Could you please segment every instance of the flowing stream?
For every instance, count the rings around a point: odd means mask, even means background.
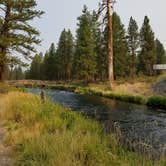
[[[55,90],[45,90],[45,94],[52,100],[56,103],[65,106],[70,107],[74,111],[79,112],[83,112],[83,114],[89,117],[97,120],[102,123],[106,131],[114,131],[115,127],[120,129],[121,135],[123,139],[128,145],[131,144],[130,149],[133,150],[140,150],[146,153],[151,151],[156,156],[161,156],[161,155],[166,157],[166,111],[162,110],[153,109],[145,106],[122,102],[101,97],[77,94],[70,92]],[[40,94],[41,89],[28,89],[28,91],[36,94]]]

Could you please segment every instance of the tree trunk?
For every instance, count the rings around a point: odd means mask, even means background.
[[[8,44],[4,42],[3,44],[3,42],[1,43],[0,44],[0,59],[1,57],[0,62],[0,82],[3,82],[5,79],[5,72],[7,60],[7,54],[6,56],[7,52]],[[4,22],[1,29],[0,34],[0,35],[2,39],[3,40],[7,40],[9,33],[9,25],[10,15],[11,9],[10,5],[7,5],[7,7],[5,13],[5,17]]]
[[[4,82],[5,78],[5,71],[6,67],[5,64],[1,64],[0,67],[0,82]]]
[[[111,4],[111,0],[107,0],[107,4],[108,20],[108,78],[109,82],[111,85],[114,84],[114,73],[113,58],[113,34],[112,19],[112,11]]]

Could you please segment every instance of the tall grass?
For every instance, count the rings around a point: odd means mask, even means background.
[[[165,161],[158,161],[155,163],[144,156],[127,151],[120,143],[118,136],[115,134],[105,135],[101,126],[97,122],[86,119],[70,110],[54,104],[51,101],[47,100],[43,103],[39,97],[28,93],[18,92],[12,92],[0,96],[0,120],[3,121],[8,130],[6,141],[6,144],[13,146],[15,151],[13,155],[15,162],[14,166],[75,166],[100,166],[133,165],[150,166],[155,164],[164,166]]]

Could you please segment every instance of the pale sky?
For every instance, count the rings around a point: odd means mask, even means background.
[[[45,11],[45,15],[43,15],[41,19],[33,21],[34,26],[39,29],[41,33],[41,37],[42,41],[41,46],[38,47],[38,51],[45,52],[53,41],[56,45],[57,44],[61,32],[65,27],[66,29],[70,28],[74,35],[77,27],[77,17],[81,15],[81,12],[84,4],[87,5],[90,10],[96,9],[98,5],[102,0],[37,0],[38,4],[38,8]],[[163,43],[166,49],[166,23],[165,19],[166,15],[166,0],[117,0],[117,3],[115,5],[115,11],[120,15],[122,22],[127,29],[129,19],[132,15],[135,18],[139,26],[141,26],[143,22],[144,16],[147,15],[150,19],[152,28],[155,33],[156,37]]]

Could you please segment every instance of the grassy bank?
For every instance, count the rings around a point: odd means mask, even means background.
[[[84,86],[75,85],[69,84],[59,84],[45,85],[45,88],[48,89],[60,90],[69,91],[77,93],[82,94],[94,95],[109,98],[115,100],[117,100],[132,103],[146,105],[152,107],[162,109],[166,109],[166,97],[164,96],[159,96],[155,94],[150,91],[150,86],[145,83],[141,83],[131,84],[125,83],[127,84],[116,85],[113,90],[110,86],[111,85],[103,84],[91,84]],[[27,87],[34,88],[42,88],[42,85],[38,85],[30,86],[27,85]]]
[[[105,97],[112,99],[113,99],[126,102],[140,104],[145,104],[146,102],[144,97],[139,96],[135,96],[128,94],[119,94],[112,91],[106,91],[94,88],[95,87],[79,87],[75,89],[75,91],[76,93],[85,94],[100,96]]]
[[[162,109],[166,110],[166,97],[164,96],[142,96],[134,95],[126,93],[118,93],[115,91],[108,91],[100,89],[96,89],[95,87],[79,87],[75,89],[75,91],[76,93],[87,94],[99,96],[106,97],[108,98],[117,100],[132,103],[146,105],[150,107],[153,107],[158,109]]]
[[[139,165],[144,166],[159,165],[164,166],[165,162],[164,160],[157,161],[154,163],[144,156],[140,154],[133,153],[128,151],[121,145],[117,134],[106,135],[104,134],[101,126],[96,122],[85,119],[80,115],[72,112],[70,110],[54,104],[50,101],[42,102],[39,97],[28,93],[18,92],[9,92],[11,93],[0,95],[0,119],[8,130],[5,144],[13,147],[15,153],[13,155],[14,161],[14,165],[35,166],[64,166],[71,166],[75,165],[79,166],[95,166],[99,165],[103,166],[118,165]]]
[[[149,97],[147,103],[148,106],[162,109],[166,109],[166,97],[156,96],[152,96],[154,97]]]

